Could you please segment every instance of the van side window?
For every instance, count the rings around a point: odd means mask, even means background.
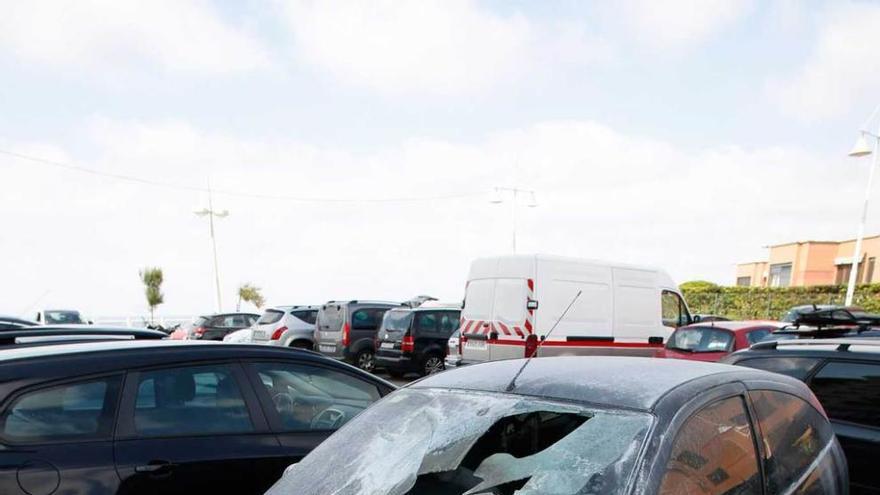
[[[353,330],[376,330],[381,323],[385,313],[390,308],[365,308],[354,311],[351,317]]]
[[[662,321],[664,326],[675,328],[689,324],[690,317],[687,311],[686,306],[680,296],[674,292],[664,290],[661,295]]]
[[[672,495],[698,493],[702,495],[745,494],[761,493],[761,478],[752,429],[749,422],[743,399],[739,396],[721,400],[707,406],[689,418],[684,424],[676,437],[659,492],[660,495]]]

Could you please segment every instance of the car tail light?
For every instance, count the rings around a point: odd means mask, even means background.
[[[282,326],[274,331],[271,337],[271,340],[279,340],[284,332],[288,330],[287,326]]]
[[[401,345],[401,352],[414,352],[414,338],[410,335],[405,335],[402,340]]]
[[[193,331],[193,336],[196,338],[201,338],[204,334],[206,330],[205,328],[200,326],[201,327],[196,327]]]
[[[461,355],[463,354],[463,338],[459,338],[457,347],[458,349],[458,354]]]
[[[538,346],[538,337],[534,334],[530,334],[526,339],[525,343],[524,352],[524,357],[529,358],[533,356],[537,350]]]
[[[350,342],[350,327],[348,323],[345,323],[342,329],[341,343],[343,347],[345,347],[349,346]]]

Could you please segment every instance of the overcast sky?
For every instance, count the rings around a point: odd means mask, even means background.
[[[262,287],[270,304],[306,304],[346,298],[408,298],[419,293],[460,300],[470,259],[511,252],[513,205],[488,203],[493,186],[535,189],[538,208],[517,207],[518,250],[659,265],[680,282],[693,279],[733,283],[735,263],[764,257],[763,245],[794,240],[851,238],[855,235],[869,162],[845,157],[861,124],[880,101],[880,3],[872,1],[620,0],[616,2],[419,0],[410,1],[8,0],[0,17],[0,150],[176,187],[159,186],[85,173],[0,153],[1,313],[29,314],[41,307],[76,307],[94,315],[138,315],[147,312],[137,270],[147,265],[164,268],[166,301],[159,314],[203,313],[215,308],[207,221],[191,212],[206,205],[208,196],[192,188],[216,187],[215,206],[231,213],[216,224],[224,309],[233,309],[236,286],[247,281]],[[869,220],[868,233],[880,231],[880,196]]]

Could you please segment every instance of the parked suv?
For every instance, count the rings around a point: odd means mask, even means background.
[[[395,388],[383,380],[312,352],[264,346],[154,340],[68,344],[0,351],[0,494],[52,494],[128,495],[217,494],[255,495],[264,493],[290,465],[297,462],[336,430]]]
[[[315,324],[319,306],[280,306],[267,309],[257,322],[253,332],[253,342],[288,347],[302,348],[312,350],[314,345]]]
[[[346,302],[340,301],[331,301],[321,306],[317,314],[315,336],[319,351],[325,355],[351,363],[366,371],[373,371],[375,367],[375,339],[385,313],[392,308],[401,307],[401,304],[392,302],[351,300]]]
[[[437,307],[431,303],[414,309],[402,308],[392,309],[385,314],[378,336],[378,346],[376,357],[377,366],[385,368],[391,377],[399,377],[408,372],[416,372],[423,376],[435,373],[445,369],[444,363],[449,339],[459,326],[460,320],[460,306]]]
[[[240,329],[247,328],[255,324],[261,315],[250,313],[225,313],[199,317],[194,323],[192,331],[188,338],[198,340],[213,340],[222,341],[225,336]]]
[[[877,453],[880,449],[880,341],[872,339],[845,338],[840,339],[785,340],[760,342],[749,349],[729,355],[722,362],[785,374],[805,382],[817,397],[826,411],[848,461],[852,494],[880,494],[880,475],[876,463]]]

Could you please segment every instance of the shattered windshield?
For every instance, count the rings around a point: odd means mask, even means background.
[[[513,395],[429,389],[402,389],[367,410],[324,442],[301,462],[290,467],[267,494],[272,495],[468,495],[606,494],[622,493],[626,487],[637,455],[651,423],[650,414],[589,408]]]

